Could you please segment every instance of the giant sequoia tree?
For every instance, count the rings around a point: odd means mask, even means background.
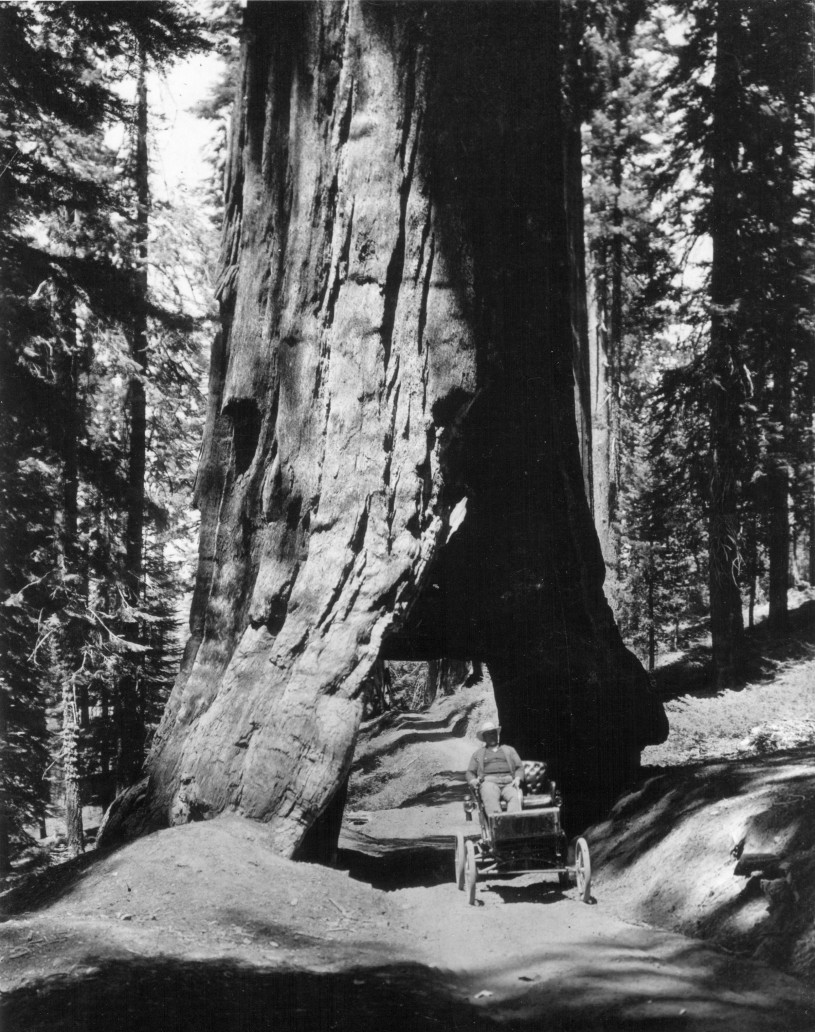
[[[202,516],[200,563],[187,655],[149,759],[149,779],[120,799],[108,819],[107,837],[232,810],[269,822],[277,849],[303,855],[342,798],[362,708],[361,689],[377,657],[485,659],[507,735],[526,755],[547,755],[576,798],[616,788],[637,762],[640,748],[666,734],[665,718],[637,662],[624,648],[602,593],[603,566],[584,492],[575,422],[559,56],[559,4],[386,4],[352,3],[249,3],[228,183],[221,294],[224,330],[212,352],[209,414],[198,487]]]

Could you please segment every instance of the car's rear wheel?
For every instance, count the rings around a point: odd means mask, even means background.
[[[465,889],[467,902],[470,906],[475,904],[476,898],[477,867],[475,853],[475,848],[472,841],[467,840],[465,846]]]
[[[578,897],[584,902],[588,903],[591,899],[591,863],[588,844],[585,839],[581,837],[577,841],[575,848],[575,868]]]

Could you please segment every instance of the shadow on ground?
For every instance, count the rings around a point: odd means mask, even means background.
[[[655,768],[643,771],[643,783],[617,802],[608,821],[590,830],[592,857],[599,875],[599,890],[629,917],[713,941],[738,955],[755,957],[800,977],[811,978],[813,969],[813,927],[811,901],[815,874],[815,748],[809,747],[733,761],[706,761],[682,768]],[[736,863],[741,857],[761,860],[737,873]],[[661,881],[654,877],[659,870],[665,873]]]
[[[676,1032],[680,1030],[785,1029],[809,1029],[810,1012],[798,1005],[788,1010],[788,1017],[779,1023],[771,1000],[739,983],[734,993],[714,987],[719,971],[709,971],[709,985],[691,958],[673,957],[667,971],[632,944],[598,941],[590,963],[575,963],[568,978],[553,986],[533,971],[517,978],[510,959],[507,972],[491,971],[502,984],[508,973],[516,989],[489,1001],[487,1012],[474,991],[475,982],[457,986],[438,971],[416,963],[353,967],[337,973],[253,967],[229,961],[192,962],[162,958],[109,960],[96,965],[91,957],[69,977],[51,977],[6,995],[3,1014],[5,1032],[215,1032],[393,1032],[397,1030],[455,1032],[534,1032],[544,1028],[567,1032]]]
[[[555,903],[565,898],[565,893],[556,880],[550,880],[541,875],[541,881],[532,884],[514,885],[510,883],[491,883],[483,888],[483,892],[491,892],[500,898],[503,903],[524,903],[547,904]]]
[[[465,777],[463,772],[451,771],[442,771],[436,776],[443,780],[442,784],[433,785],[410,797],[400,804],[399,809],[404,809],[419,806],[429,807],[454,803],[462,804],[461,816],[464,817],[463,804],[465,798],[469,798],[468,792],[465,786]]]
[[[377,840],[377,846],[383,851],[377,855],[350,849],[339,849],[337,866],[348,871],[351,877],[381,891],[392,891],[405,888],[430,887],[451,882],[454,876],[452,847],[441,840],[437,846],[406,846],[404,840]]]
[[[0,902],[0,922],[18,914],[45,908],[68,894],[111,850],[92,850],[82,855],[56,865],[36,871],[6,893]]]
[[[788,627],[783,632],[774,632],[765,621],[745,630],[746,659],[745,680],[760,680],[772,678],[776,673],[779,664],[811,658],[815,647],[815,600],[808,600],[788,613]],[[711,681],[711,652],[707,637],[709,631],[704,623],[690,629],[682,644],[683,658],[655,670],[652,676],[656,690],[663,702],[688,694],[715,695],[720,692]]]
[[[277,1030],[356,1030],[362,1032],[399,1028],[463,1030],[497,1029],[498,1024],[479,1015],[474,1007],[454,997],[435,973],[417,965],[403,965],[326,974],[302,971],[264,970],[227,962],[187,962],[155,959],[107,962],[83,976],[50,979],[9,994],[4,1001],[4,1032],[111,1032],[219,1032]]]

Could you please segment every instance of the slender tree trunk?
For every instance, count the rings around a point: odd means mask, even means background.
[[[202,516],[199,572],[191,617],[192,640],[150,755],[149,780],[116,802],[102,840],[228,809],[267,822],[274,847],[287,855],[317,846],[329,856],[354,748],[367,678],[376,659],[483,658],[490,670],[505,734],[525,755],[549,757],[575,800],[598,807],[635,770],[640,747],[667,734],[667,725],[642,668],[624,648],[602,593],[603,566],[585,494],[575,419],[560,69],[559,4],[468,5],[380,4],[352,3],[251,3],[246,7],[245,50],[230,162],[221,290],[224,333],[213,345],[210,405],[198,487]]]
[[[790,524],[788,455],[776,453],[768,478],[769,513],[768,528],[769,602],[768,625],[775,630],[784,630],[788,621],[788,592],[790,581]],[[776,398],[776,418],[783,419],[780,408],[786,408],[786,418],[789,419],[791,394],[780,389],[778,393],[786,396]]]
[[[740,5],[718,0],[713,119],[714,152],[711,210],[711,231],[712,241],[709,417],[710,421],[709,526],[710,609],[713,669],[717,684],[723,687],[738,682],[743,658],[743,617],[739,584],[740,550],[739,505],[741,370],[738,313],[740,294],[739,236],[740,208],[738,116],[732,109],[741,94],[738,68]]]
[[[579,60],[584,27],[584,11],[580,5],[570,5],[564,15],[563,43],[564,59],[563,91],[564,153],[565,169],[564,178],[570,277],[569,291],[573,350],[572,359],[575,396],[575,415],[586,496],[593,513],[594,508],[592,427],[591,366],[586,270],[582,151],[580,96],[582,84]]]
[[[647,598],[648,612],[648,669],[651,674],[655,668],[656,646],[655,621],[655,581],[656,573],[652,543],[649,547],[648,568],[648,594]]]
[[[796,586],[800,583],[802,579],[800,571],[800,537],[798,525],[793,515],[790,531],[791,536],[790,549],[790,586]]]
[[[79,730],[72,672],[72,655],[71,640],[64,621],[56,615],[50,619],[50,661],[51,675],[60,694],[59,698],[61,717],[59,768],[61,772],[68,854],[74,856],[84,851],[84,832],[82,810],[82,788],[79,749]]]
[[[67,842],[69,854],[76,855],[84,851],[84,831],[82,809],[81,776],[79,750],[79,728],[74,690],[74,682],[67,669],[63,660],[60,656],[60,677],[62,688],[62,708],[61,757],[64,781],[64,798]]]
[[[592,382],[593,504],[594,519],[606,568],[606,591],[611,605],[615,605],[618,558],[618,539],[614,528],[617,488],[614,470],[614,422],[612,414],[615,401],[614,397],[608,327],[609,314],[606,257],[607,247],[602,243],[594,252],[589,308]]]
[[[751,516],[745,528],[745,543],[746,577],[748,596],[748,627],[752,629],[754,625],[755,610],[758,576],[758,543],[755,517]]]
[[[125,594],[128,605],[138,610],[142,593],[145,509],[146,435],[146,400],[145,383],[148,367],[148,334],[147,315],[149,215],[150,207],[148,155],[148,114],[146,76],[146,50],[140,43],[137,89],[134,176],[137,206],[135,228],[135,266],[133,274],[134,292],[133,300],[134,312],[131,333],[131,353],[138,370],[131,378],[129,390],[129,443],[125,573]],[[139,778],[144,758],[145,731],[139,703],[142,661],[138,652],[128,655],[119,684],[117,782],[120,791]],[[137,645],[141,645],[141,627],[138,618],[131,613],[125,625],[126,638]]]
[[[79,631],[71,611],[81,605],[80,594],[85,582],[79,571],[78,510],[79,471],[78,456],[80,425],[78,386],[79,358],[74,295],[57,285],[53,310],[59,337],[55,367],[57,392],[61,409],[60,439],[58,446],[60,458],[60,498],[55,510],[55,547],[59,586],[57,598],[59,611],[51,617],[52,669],[60,699],[62,713],[61,758],[68,852],[74,856],[84,850],[77,714],[74,702],[74,674],[80,664]]]
[[[767,490],[768,498],[769,626],[776,630],[783,630],[788,624],[788,591],[790,583],[790,494],[792,459],[792,393],[793,353],[796,317],[793,300],[787,294],[798,270],[789,267],[787,237],[795,208],[793,169],[795,165],[795,126],[790,116],[784,132],[781,154],[781,170],[776,187],[779,192],[777,259],[780,263],[778,296],[775,303],[778,307],[778,336],[771,351],[773,382],[771,409],[771,436]]]
[[[10,854],[10,819],[9,802],[5,779],[0,779],[0,875],[8,873],[11,869]],[[9,738],[8,734],[9,688],[4,678],[0,676],[0,754],[6,755]]]
[[[116,795],[115,784],[115,779],[112,775],[110,763],[110,728],[111,718],[108,687],[104,679],[100,685],[99,706],[100,712],[99,764],[100,768],[100,781],[99,796],[100,804],[105,811]]]
[[[807,402],[810,413],[810,430],[808,450],[809,462],[809,494],[807,510],[808,516],[808,581],[811,586],[815,585],[815,413],[812,413],[813,399],[815,395],[815,364],[810,357],[808,369],[807,384]]]
[[[808,573],[808,581],[810,585],[815,585],[815,485],[813,485],[809,502],[809,531],[808,540],[809,550]]]
[[[622,215],[620,204],[623,170],[623,151],[618,147],[612,153],[609,172],[612,188],[611,206],[600,213],[607,228],[593,251],[592,304],[592,356],[594,460],[593,469],[594,518],[607,571],[607,592],[614,605],[619,577],[620,539],[616,524],[621,471],[621,372],[620,357],[623,327],[623,262]],[[619,138],[623,128],[618,113],[617,132]]]
[[[443,676],[444,660],[431,660],[427,663],[426,674],[423,685],[423,689],[420,696],[414,698],[414,709],[423,711],[429,708],[438,696]]]

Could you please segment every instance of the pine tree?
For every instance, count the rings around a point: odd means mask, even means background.
[[[811,342],[812,318],[812,250],[811,246],[813,150],[811,132],[813,29],[811,5],[801,0],[787,0],[780,4],[748,3],[745,12],[745,29],[750,41],[746,64],[749,81],[745,99],[749,129],[743,142],[744,188],[750,216],[745,231],[745,320],[758,385],[757,396],[766,420],[766,450],[762,457],[766,505],[766,541],[769,575],[769,624],[783,629],[787,615],[787,594],[790,583],[791,535],[790,495],[797,467],[807,460],[796,446],[807,439],[803,428],[809,423],[802,373]]]
[[[607,2],[592,6],[584,41],[587,122],[585,127],[588,278],[590,297],[594,455],[594,515],[607,569],[606,594],[625,627],[630,623],[636,589],[625,581],[631,571],[632,542],[624,539],[632,529],[630,517],[642,487],[650,408],[645,398],[661,366],[672,361],[663,335],[676,307],[674,243],[666,234],[662,212],[653,199],[652,167],[664,145],[656,128],[664,119],[654,61],[660,45],[660,23],[647,17],[646,5]]]
[[[3,732],[12,754],[32,760],[4,766],[0,863],[6,863],[8,828],[41,817],[47,692],[55,692],[62,712],[61,758],[70,813],[71,849],[81,849],[80,769],[110,768],[111,735],[99,732],[97,713],[115,709],[124,655],[147,648],[118,633],[119,615],[130,607],[116,586],[123,568],[127,487],[122,458],[129,427],[121,422],[121,384],[133,378],[126,347],[134,311],[177,329],[191,323],[151,303],[124,257],[132,250],[133,233],[112,188],[113,166],[101,136],[104,126],[130,116],[117,84],[136,41],[151,61],[159,64],[203,45],[197,26],[176,4],[54,3],[35,5],[11,3],[0,8],[0,109],[3,119],[0,154],[4,174],[0,182],[0,302],[4,318],[0,338],[4,478],[2,528],[6,532],[3,571],[4,600],[0,629],[7,649],[3,694]],[[99,741],[106,742],[104,756],[82,755]],[[100,371],[105,364],[118,370],[112,381]],[[99,514],[105,513],[105,529],[99,530]]]
[[[794,459],[795,426],[808,422],[802,371],[808,330],[811,262],[804,226],[808,217],[811,147],[803,130],[811,91],[812,29],[808,5],[792,0],[776,4],[729,2],[712,5],[691,2],[678,5],[689,31],[668,89],[683,119],[665,179],[694,232],[710,235],[712,254],[702,335],[707,339],[699,364],[687,371],[708,394],[703,417],[709,431],[708,447],[697,453],[707,457],[710,599],[714,670],[720,685],[737,681],[743,656],[741,584],[746,578],[751,613],[755,602],[756,578],[767,554],[770,569],[771,623],[784,624],[789,576],[790,524],[788,503]],[[693,173],[694,189],[688,189],[688,169]]]

